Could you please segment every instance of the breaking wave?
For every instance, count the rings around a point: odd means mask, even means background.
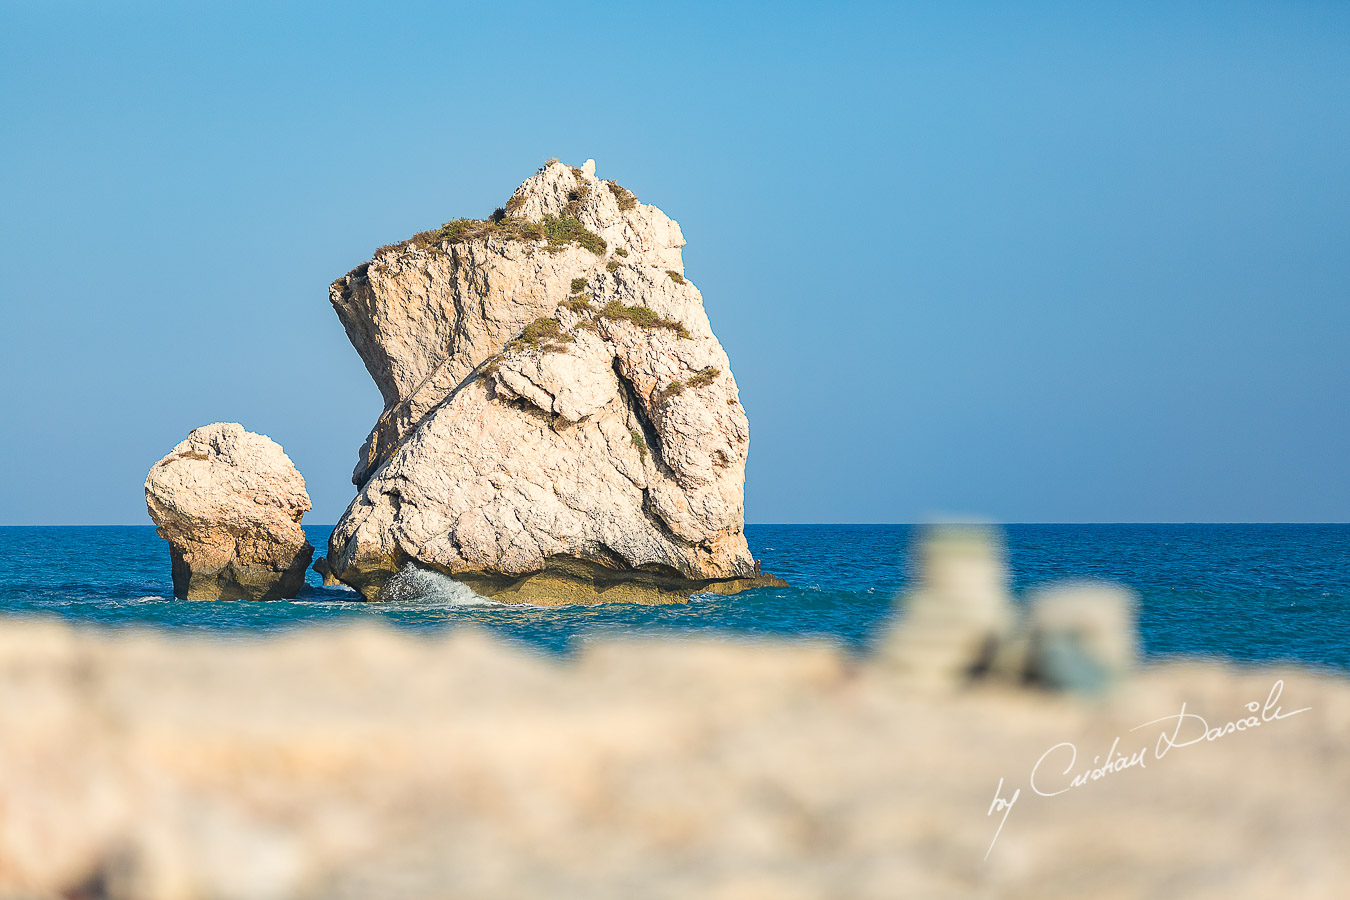
[[[384,585],[380,598],[381,602],[407,603],[422,606],[469,606],[498,605],[496,601],[479,595],[467,586],[444,574],[408,563]]]

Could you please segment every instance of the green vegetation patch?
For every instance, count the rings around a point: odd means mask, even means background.
[[[619,209],[625,211],[633,209],[637,203],[636,197],[629,191],[613,181],[605,181],[607,187],[616,199]]]
[[[606,268],[608,271],[612,272],[618,269],[621,264],[616,260],[612,260],[607,263]]]
[[[547,216],[542,223],[509,216],[504,208],[500,217],[496,214],[489,220],[455,219],[436,229],[419,233],[401,243],[382,246],[375,251],[375,257],[391,251],[401,252],[411,247],[435,251],[445,245],[493,237],[509,240],[533,241],[547,240],[550,250],[556,251],[570,243],[575,243],[598,255],[603,255],[607,246],[605,241],[574,218]]]
[[[567,201],[563,210],[564,217],[574,218],[578,216],[584,203],[591,191],[590,183],[586,182],[578,169],[573,169],[577,179],[577,186],[567,194]]]
[[[542,224],[544,234],[551,246],[560,247],[568,243],[575,243],[597,255],[604,255],[607,245],[603,238],[585,228],[583,224],[574,218],[546,216]]]
[[[619,256],[625,258],[629,255],[628,250],[622,247],[615,247],[615,253]]]
[[[512,223],[524,220],[515,220],[504,217],[499,222],[464,219],[457,219],[446,223],[439,228],[421,232],[400,243],[382,246],[374,252],[378,256],[390,251],[402,251],[413,247],[423,249],[434,249],[443,244],[467,241],[505,232],[513,228]]]
[[[704,387],[712,383],[720,373],[719,369],[711,365],[698,371],[686,381],[677,379],[673,380],[660,390],[657,399],[663,401],[678,395],[683,392],[686,388],[693,389]]]
[[[680,285],[687,283],[681,274],[672,270],[667,270],[666,273],[671,279],[671,280]]]
[[[692,388],[700,388],[711,384],[720,373],[719,369],[713,366],[709,366],[702,369],[690,378],[687,385]]]
[[[691,336],[683,323],[658,316],[654,310],[644,306],[627,306],[616,300],[611,300],[598,314],[600,318],[629,321],[642,328],[667,328],[675,331],[680,338],[687,339]]]
[[[638,450],[641,459],[644,463],[649,453],[649,449],[644,437],[640,431],[636,429],[630,429],[630,437],[633,444]]]
[[[588,296],[584,294],[565,300],[560,306],[578,314],[590,311],[593,308]]]
[[[574,294],[582,292],[585,288],[587,283],[587,279],[583,277],[579,277],[571,280],[570,287],[572,293]]]
[[[504,350],[516,352],[532,349],[537,349],[543,352],[554,352],[564,350],[566,344],[575,342],[575,338],[563,331],[557,319],[547,317],[538,319],[526,326],[519,336],[506,344]]]

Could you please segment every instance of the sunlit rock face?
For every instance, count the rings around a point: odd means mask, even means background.
[[[302,585],[313,551],[299,523],[311,504],[302,478],[280,446],[266,436],[255,434],[234,423],[218,423],[194,429],[187,438],[151,468],[145,483],[146,504],[159,533],[170,545],[174,593],[179,598],[197,600],[277,599],[294,597]]]
[[[698,590],[735,591],[760,574],[744,540],[743,490],[750,431],[727,356],[713,333],[698,289],[683,277],[683,236],[677,223],[614,183],[595,178],[593,162],[576,169],[554,160],[524,182],[489,222],[460,220],[387,248],[331,286],[330,301],[385,399],[385,408],[362,449],[353,479],[361,490],[332,534],[327,566],[333,575],[375,599],[385,581],[409,562],[452,575],[491,597],[539,603],[670,602]]]

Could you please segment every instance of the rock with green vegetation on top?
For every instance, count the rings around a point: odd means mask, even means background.
[[[614,601],[669,602],[703,590],[727,592],[764,582],[744,540],[743,481],[750,432],[726,354],[711,329],[698,289],[683,276],[681,228],[661,211],[595,175],[593,161],[578,169],[552,160],[521,185],[499,211],[480,223],[460,220],[386,248],[332,285],[330,301],[384,396],[385,407],[363,449],[353,478],[360,490],[332,534],[327,563],[332,574],[374,600],[393,574],[412,564],[446,573],[497,599],[547,603]],[[680,392],[665,391],[674,381],[690,385]]]

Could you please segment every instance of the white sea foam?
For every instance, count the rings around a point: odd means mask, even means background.
[[[418,567],[409,562],[385,584],[380,596],[380,601],[413,604],[421,606],[459,607],[464,606],[498,605],[496,601],[479,595],[467,586],[439,572]]]

